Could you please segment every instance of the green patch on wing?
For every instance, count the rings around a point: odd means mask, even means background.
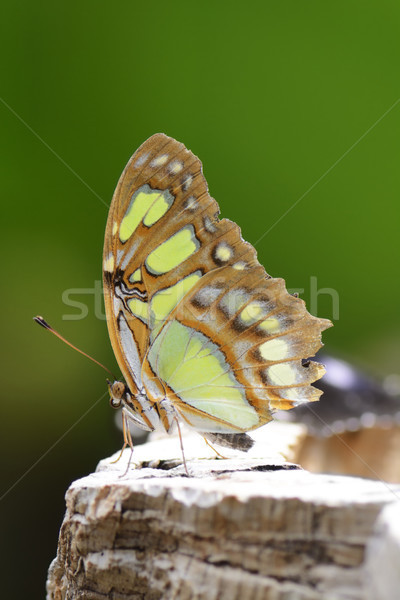
[[[199,249],[200,243],[195,234],[193,225],[187,225],[158,246],[148,255],[145,261],[146,268],[150,273],[158,275],[165,273],[175,268],[183,262]]]
[[[157,222],[168,210],[173,202],[174,198],[168,190],[154,190],[147,184],[138,189],[133,195],[130,203],[125,215],[122,220],[120,227],[119,236],[122,243],[126,242],[134,232],[142,221],[148,227]]]
[[[184,278],[177,283],[156,293],[151,300],[150,318],[151,332],[151,341],[155,338],[160,328],[163,324],[167,317],[180,301],[198,281],[201,277],[201,271],[197,271]]]
[[[259,424],[259,418],[256,411],[247,401],[243,387],[235,378],[232,370],[223,354],[213,342],[200,332],[186,326],[175,320],[167,324],[154,341],[149,351],[148,360],[153,370],[177,395],[184,402],[191,406],[241,429],[249,429]],[[204,424],[204,430],[212,431],[212,419]]]

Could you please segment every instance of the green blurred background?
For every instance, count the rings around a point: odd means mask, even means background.
[[[334,327],[325,334],[326,349],[381,377],[399,371],[399,244],[400,4],[395,1],[265,1],[142,2],[122,0],[114,3],[90,0],[62,2],[16,0],[4,3],[1,26],[2,89],[0,106],[3,145],[2,172],[2,320],[1,485],[2,597],[43,599],[47,566],[56,553],[57,535],[64,509],[63,494],[71,481],[92,471],[99,460],[120,448],[121,439],[106,397],[82,418],[106,390],[104,372],[35,325],[31,317],[40,313],[73,342],[116,370],[104,320],[95,317],[93,293],[73,297],[88,304],[88,316],[81,320],[64,320],[63,315],[80,313],[63,303],[63,292],[70,288],[92,289],[101,278],[101,256],[107,208],[120,173],[134,150],[150,135],[161,130],[185,143],[203,162],[210,189],[225,215],[241,225],[244,238],[256,245],[260,260],[272,275],[285,277],[289,288],[305,288],[302,296],[309,303],[311,275],[319,288],[333,288],[339,296],[340,311]],[[332,318],[332,298],[325,293],[312,308],[320,316]]]

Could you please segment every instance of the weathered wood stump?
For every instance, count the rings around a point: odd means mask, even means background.
[[[184,442],[191,478],[185,475],[176,438],[150,442],[137,448],[134,460],[139,465],[124,477],[129,451],[114,465],[109,458],[100,463],[97,472],[73,483],[67,493],[67,510],[60,534],[57,556],[50,567],[47,585],[47,600],[75,599],[100,600],[166,599],[243,600],[398,600],[400,596],[400,486],[350,477],[311,474],[284,460],[282,453],[289,458],[305,432],[301,427],[273,423],[256,435],[269,441],[257,444],[247,455],[226,451],[227,460],[216,459],[198,435],[185,436]]]

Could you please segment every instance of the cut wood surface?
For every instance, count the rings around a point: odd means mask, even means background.
[[[185,476],[177,438],[154,440],[134,450],[135,467],[124,476],[129,455],[127,450],[119,462],[112,464],[117,455],[100,462],[97,472],[73,483],[66,494],[67,510],[60,534],[57,556],[49,570],[46,599],[129,600],[147,599],[256,600],[399,600],[400,544],[399,526],[391,528],[390,521],[396,511],[399,524],[400,486],[361,478],[311,474],[288,462],[305,430],[295,425],[272,423],[253,436],[263,439],[246,454],[223,449],[226,460],[217,459],[198,434],[185,435],[184,442],[190,477]],[[387,586],[379,585],[383,576]]]

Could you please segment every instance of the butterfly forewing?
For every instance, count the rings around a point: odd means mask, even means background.
[[[107,319],[112,344],[121,369],[132,392],[143,388],[151,401],[157,403],[168,401],[187,422],[198,430],[224,433],[250,430],[270,420],[272,411],[277,408],[290,408],[298,402],[316,400],[320,392],[309,385],[323,375],[323,368],[316,363],[302,364],[302,359],[314,355],[321,345],[321,331],[331,325],[329,321],[312,317],[306,310],[303,301],[290,295],[286,290],[283,280],[269,277],[257,260],[255,249],[241,238],[239,226],[226,219],[218,220],[218,204],[209,196],[200,161],[180,143],[162,134],[156,134],[146,141],[132,157],[122,175],[113,198],[107,225],[104,252],[104,284]]]

